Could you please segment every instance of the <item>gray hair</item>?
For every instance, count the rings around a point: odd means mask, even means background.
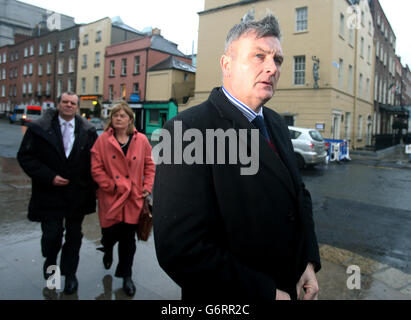
[[[264,18],[258,21],[254,21],[249,19],[244,19],[239,23],[233,26],[228,33],[226,38],[225,45],[224,53],[226,53],[233,42],[237,40],[242,36],[251,32],[255,32],[257,38],[262,38],[268,36],[274,36],[280,40],[281,36],[281,32],[278,20],[272,13],[268,13]]]

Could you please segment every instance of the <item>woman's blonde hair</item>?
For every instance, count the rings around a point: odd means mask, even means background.
[[[123,110],[129,117],[132,121],[129,125],[127,129],[127,134],[130,135],[134,133],[135,128],[134,124],[135,118],[134,112],[132,110],[126,102],[119,102],[112,108],[109,115],[108,122],[106,126],[105,131],[110,130],[108,129],[113,128],[113,130],[115,130],[113,126],[112,125],[112,119],[113,115],[121,110]]]

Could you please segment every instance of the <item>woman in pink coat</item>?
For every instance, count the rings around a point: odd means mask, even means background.
[[[98,203],[98,211],[102,232],[102,242],[104,254],[103,263],[106,269],[110,269],[113,259],[113,246],[118,242],[118,250],[119,262],[114,276],[123,278],[123,288],[127,295],[132,296],[135,292],[135,287],[131,278],[133,261],[136,248],[135,233],[145,197],[151,193],[154,179],[155,167],[151,154],[151,147],[145,135],[138,132],[134,126],[134,113],[124,101],[114,106],[111,111],[106,129],[99,137],[91,150],[91,169],[93,178],[99,186],[97,191]]]

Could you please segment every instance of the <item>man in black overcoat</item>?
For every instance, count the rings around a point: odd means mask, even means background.
[[[300,177],[288,129],[281,115],[263,106],[274,94],[280,74],[283,58],[278,21],[273,15],[269,14],[260,21],[243,21],[232,28],[227,36],[225,52],[220,61],[223,74],[223,87],[213,89],[207,101],[182,112],[164,126],[171,136],[171,161],[167,161],[167,148],[158,154],[153,197],[153,216],[156,253],[161,267],[182,289],[182,299],[196,301],[227,300],[234,301],[288,299],[317,299],[319,289],[315,274],[321,267],[318,246],[313,222],[311,197]],[[251,170],[252,162],[246,173],[240,154],[236,163],[230,160],[232,141],[223,148],[215,147],[210,151],[207,135],[211,129],[226,132],[234,130],[238,136],[237,144],[247,144],[249,153],[256,157],[258,170]],[[200,136],[195,131],[201,132],[203,142],[202,155],[204,161],[190,162],[187,150],[196,151],[193,138]],[[225,155],[225,164],[218,160],[221,152]],[[244,129],[248,136],[240,134]],[[177,154],[182,151],[183,158]]]
[[[18,162],[25,172],[32,180],[32,195],[29,203],[28,214],[29,220],[40,222],[42,231],[41,245],[42,253],[45,258],[43,269],[44,278],[48,279],[51,270],[50,266],[56,265],[58,253],[62,249],[60,264],[61,275],[65,275],[65,283],[64,292],[68,294],[76,293],[78,286],[76,275],[79,260],[79,255],[83,233],[81,227],[85,215],[96,211],[95,184],[91,176],[90,167],[90,151],[97,137],[96,130],[88,121],[77,114],[79,106],[79,99],[76,94],[69,92],[64,92],[59,99],[57,110],[49,109],[37,120],[27,124],[28,128],[25,134],[17,155]],[[63,235],[65,229],[65,241],[63,246]]]

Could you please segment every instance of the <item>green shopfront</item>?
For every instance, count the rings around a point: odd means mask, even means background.
[[[157,129],[162,128],[166,122],[172,118],[177,115],[178,108],[176,104],[172,101],[166,102],[144,102],[143,107],[145,111],[145,133],[148,139],[151,141],[151,137],[153,132]]]

